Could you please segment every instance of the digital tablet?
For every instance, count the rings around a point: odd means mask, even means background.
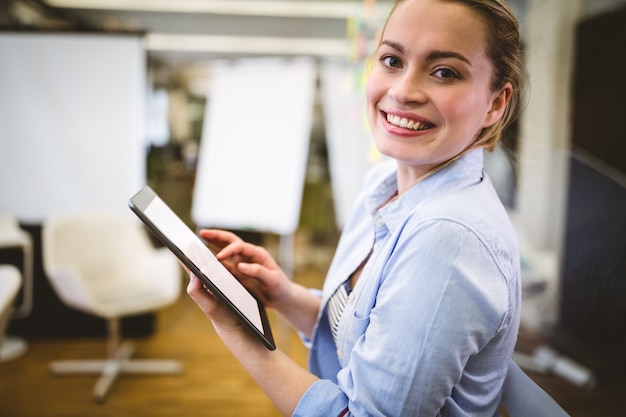
[[[178,258],[183,264],[189,268],[217,298],[221,300],[227,308],[233,312],[236,316],[268,349],[272,350],[276,348],[264,306],[223,266],[199,236],[190,229],[150,187],[146,186],[129,199],[129,207],[146,225]]]

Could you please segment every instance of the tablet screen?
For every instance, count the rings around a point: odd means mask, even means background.
[[[129,206],[138,216],[175,255],[219,298],[224,302],[253,333],[260,337],[266,346],[271,349],[275,348],[264,308],[238,280],[221,264],[198,235],[189,228],[152,189],[146,186],[129,200]]]

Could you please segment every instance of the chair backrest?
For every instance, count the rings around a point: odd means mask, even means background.
[[[85,268],[89,270],[103,271],[101,274],[89,274],[94,277],[100,276],[113,266],[119,263],[119,258],[129,258],[137,255],[137,251],[145,250],[149,243],[139,224],[135,223],[133,219],[120,213],[103,211],[86,211],[50,217],[44,222],[43,235],[43,246],[44,265],[49,271],[65,263],[69,263],[80,269]]]
[[[106,211],[81,211],[48,217],[45,221],[42,230],[42,249],[44,270],[55,292],[65,304],[83,311],[110,316],[114,312],[131,311],[136,303],[136,310],[158,304],[163,300],[174,300],[179,291],[180,271],[178,263],[173,255],[155,248],[149,237],[147,230],[130,214]]]
[[[504,383],[501,404],[510,417],[570,417],[555,400],[538,385],[511,359],[509,362],[507,376]]]

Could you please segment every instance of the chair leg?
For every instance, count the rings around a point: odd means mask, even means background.
[[[73,360],[55,361],[50,364],[49,367],[50,372],[55,375],[68,374],[100,374],[103,370],[107,361],[106,359],[100,360],[96,359],[94,360]]]
[[[179,361],[169,360],[145,360],[137,359],[125,362],[121,364],[122,370],[123,373],[134,374],[180,374],[182,371],[182,366]]]
[[[111,358],[107,360],[102,370],[102,374],[96,383],[93,393],[93,398],[96,403],[103,403],[105,400],[106,394],[113,383],[122,370],[121,364],[129,359],[135,350],[133,345],[129,343],[124,343],[117,350],[110,353]]]
[[[112,319],[109,323],[109,334],[107,342],[108,358],[100,360],[73,360],[55,361],[50,364],[49,369],[54,375],[67,374],[100,374],[93,391],[93,400],[97,403],[103,403],[110,388],[119,374],[159,374],[176,375],[182,373],[182,363],[172,360],[152,360],[130,359],[135,350],[133,343],[126,342],[119,345],[119,325],[116,319]]]

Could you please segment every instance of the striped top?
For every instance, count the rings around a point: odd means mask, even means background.
[[[342,285],[338,287],[328,301],[328,315],[331,333],[336,346],[337,344],[337,333],[340,321],[343,314],[353,288],[354,283],[350,283],[353,279],[355,283],[369,259],[373,251],[373,247],[359,266]]]
[[[340,285],[328,301],[328,317],[332,336],[336,346],[337,342],[337,331],[341,318],[349,299],[349,296],[352,290],[349,279]]]

